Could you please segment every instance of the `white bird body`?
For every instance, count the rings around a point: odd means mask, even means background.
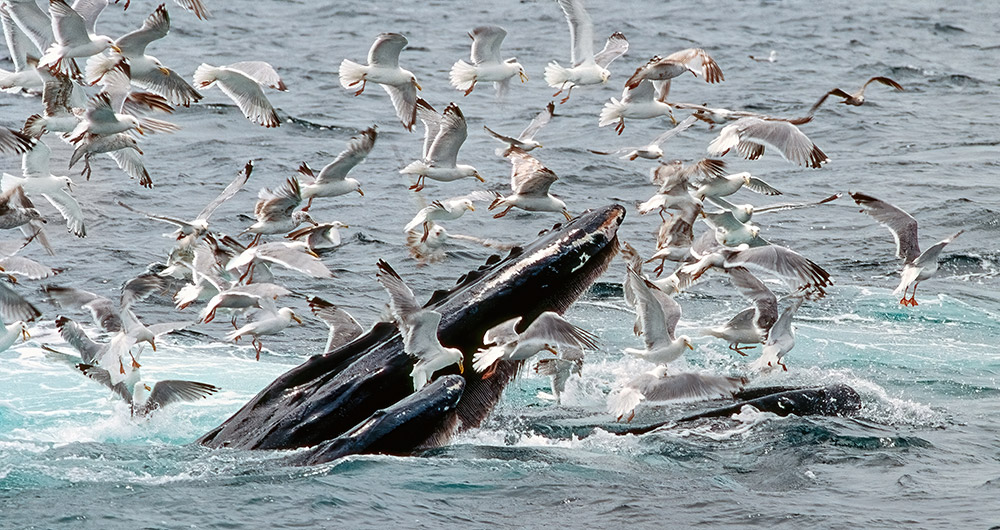
[[[609,65],[628,50],[628,42],[622,33],[614,33],[609,37],[603,50],[595,55],[593,51],[594,30],[592,21],[581,0],[557,0],[565,16],[570,29],[571,41],[571,67],[567,68],[554,61],[550,62],[545,69],[544,78],[548,85],[559,89],[556,96],[564,90],[571,91],[572,87],[606,83],[610,77]],[[561,102],[568,100],[569,93]]]
[[[557,355],[556,346],[563,344],[580,348],[596,348],[596,337],[574,325],[553,311],[542,312],[523,332],[517,333],[516,326],[521,322],[522,316],[511,319],[493,327],[484,334],[483,343],[489,347],[477,351],[473,358],[473,369],[478,372],[485,372],[498,361],[524,361],[545,350]]]
[[[194,71],[193,82],[200,88],[208,88],[215,84],[227,96],[234,101],[247,119],[266,128],[278,127],[280,122],[275,109],[264,94],[262,87],[265,86],[286,92],[287,88],[271,65],[261,61],[245,61],[217,67],[203,63]]]
[[[416,91],[421,89],[413,73],[399,66],[399,54],[408,43],[407,39],[399,33],[382,33],[377,36],[368,53],[368,65],[362,65],[346,59],[341,62],[339,69],[339,80],[344,89],[352,89],[360,83],[361,87],[355,92],[356,96],[362,94],[368,81],[380,84],[390,96],[398,117],[407,131],[412,131],[416,121]]]
[[[462,91],[467,95],[471,93],[478,82],[495,82],[498,97],[502,97],[508,89],[510,79],[519,75],[522,82],[528,80],[522,66],[513,58],[502,60],[500,53],[500,46],[507,33],[504,29],[498,26],[481,26],[474,29],[468,34],[473,41],[470,57],[472,64],[459,60],[453,66],[450,72],[449,79],[453,87]]]
[[[289,326],[293,320],[300,324],[303,322],[294,313],[290,308],[282,307],[276,312],[267,317],[261,319],[247,324],[236,330],[226,335],[225,339],[234,341],[243,336],[249,335],[254,337],[253,342],[256,352],[256,359],[259,360],[262,347],[260,336],[265,335],[273,335],[281,332]]]
[[[599,127],[616,124],[616,130],[620,135],[624,130],[625,126],[624,122],[625,118],[636,119],[650,119],[665,116],[672,118],[672,110],[670,105],[655,98],[655,92],[651,82],[644,80],[634,88],[624,88],[621,99],[612,98],[605,105],[600,114]]]
[[[409,188],[415,191],[423,190],[425,178],[444,182],[448,182],[467,177],[474,177],[481,181],[484,181],[474,166],[456,163],[458,152],[468,135],[466,120],[458,106],[451,102],[440,116],[426,101],[419,99],[416,104],[416,111],[425,126],[425,135],[422,158],[413,162],[401,170],[401,174],[417,176],[417,182]]]

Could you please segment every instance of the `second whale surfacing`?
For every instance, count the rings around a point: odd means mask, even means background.
[[[493,258],[483,267],[464,276],[452,290],[435,292],[426,306],[443,314],[438,333],[441,343],[464,351],[464,381],[452,379],[429,388],[425,398],[414,394],[410,373],[414,361],[403,351],[402,340],[394,324],[382,322],[352,342],[336,350],[315,356],[276,379],[230,418],[197,441],[205,446],[244,449],[291,449],[316,446],[303,460],[311,464],[380,446],[387,452],[403,453],[441,445],[456,432],[477,426],[492,410],[507,385],[520,368],[521,362],[501,362],[491,376],[484,379],[472,370],[472,356],[482,344],[485,331],[500,323],[522,315],[524,327],[545,311],[564,312],[604,271],[618,250],[617,231],[626,211],[618,204],[590,211],[552,230],[503,259]],[[457,366],[437,374],[458,373]]]

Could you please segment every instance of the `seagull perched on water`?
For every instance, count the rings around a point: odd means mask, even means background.
[[[916,289],[920,282],[930,278],[937,273],[939,256],[945,247],[965,231],[961,230],[932,246],[921,253],[919,247],[917,222],[912,216],[901,209],[886,202],[860,192],[849,192],[852,198],[863,207],[862,212],[867,213],[891,232],[896,242],[896,256],[904,261],[900,284],[892,293],[897,295],[902,293],[903,297],[899,303],[903,305],[914,306],[918,305],[915,296]],[[906,294],[912,284],[913,291],[907,299]]]
[[[453,66],[450,72],[450,81],[453,87],[464,92],[467,97],[473,90],[478,82],[494,82],[498,98],[502,99],[509,88],[509,80],[516,75],[520,77],[522,83],[528,79],[522,66],[517,62],[516,58],[501,59],[500,46],[507,33],[502,27],[488,25],[476,27],[469,33],[469,37],[473,40],[470,58],[473,64],[469,64],[461,60],[457,61]]]
[[[481,182],[485,181],[473,165],[457,164],[457,154],[468,135],[465,117],[457,105],[450,103],[440,115],[424,100],[418,99],[416,103],[416,111],[425,127],[425,136],[422,152],[422,158],[411,163],[401,170],[401,174],[417,176],[416,182],[408,189],[415,191],[423,190],[425,178],[446,182],[450,182],[465,177],[474,177]]]
[[[434,310],[421,308],[412,291],[386,261],[379,260],[376,277],[389,294],[391,312],[403,339],[404,351],[416,360],[411,373],[415,391],[418,391],[429,382],[434,373],[456,363],[460,373],[464,372],[464,355],[461,350],[442,346],[437,335],[442,315]]]
[[[248,120],[268,128],[278,127],[280,122],[274,108],[263,93],[262,87],[266,86],[281,91],[287,91],[287,88],[276,71],[270,64],[260,61],[243,61],[224,66],[216,67],[203,63],[194,71],[193,82],[200,88],[208,88],[215,84],[226,95],[235,102]]]
[[[403,125],[408,131],[412,131],[416,121],[417,105],[416,91],[421,89],[413,73],[398,66],[400,51],[409,43],[403,35],[396,33],[382,33],[377,36],[368,53],[368,65],[361,65],[345,58],[341,63],[339,69],[340,84],[346,89],[351,89],[360,83],[360,88],[353,94],[357,96],[364,92],[366,85],[369,81],[380,84],[389,95],[397,114]]]
[[[825,94],[810,108],[809,113],[811,115],[822,105],[830,95],[844,98],[839,102],[851,106],[861,106],[865,101],[864,93],[869,84],[876,82],[890,87],[898,91],[903,91],[904,89],[899,83],[887,77],[880,76],[876,76],[871,78],[857,91],[853,93],[848,93],[839,88],[834,88]]]
[[[364,197],[359,181],[346,175],[356,166],[364,161],[373,148],[377,135],[375,125],[360,132],[358,136],[351,138],[346,149],[339,154],[334,160],[326,165],[317,174],[303,161],[298,170],[298,174],[314,179],[301,186],[301,197],[309,201],[303,211],[309,210],[314,197],[332,197],[342,195],[353,191]]]
[[[566,90],[567,94],[559,103],[565,103],[569,98],[573,87],[578,86],[606,83],[610,77],[609,65],[628,50],[628,41],[622,33],[616,32],[609,37],[603,50],[595,55],[593,51],[594,30],[592,20],[583,5],[583,0],[557,0],[569,25],[571,40],[571,68],[566,68],[553,61],[546,66],[544,76],[546,83],[550,86],[558,89],[553,98]]]

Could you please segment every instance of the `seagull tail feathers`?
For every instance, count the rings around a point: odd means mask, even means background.
[[[605,103],[604,107],[600,113],[599,126],[602,127],[618,123],[623,116],[626,108],[625,104],[615,98],[611,98],[609,102]]]
[[[453,66],[450,71],[449,79],[452,86],[457,90],[466,91],[470,89],[474,84],[476,80],[477,72],[475,67],[459,59]]]
[[[544,73],[544,78],[547,84],[552,87],[559,88],[566,82],[569,80],[569,71],[567,68],[560,66],[557,62],[553,61],[546,66]]]
[[[193,81],[197,87],[202,88],[209,86],[216,81],[216,68],[203,62],[196,70],[193,76]]]
[[[427,173],[430,168],[428,164],[421,160],[416,160],[405,167],[399,172],[403,174],[422,175]]]
[[[366,73],[367,67],[346,59],[341,62],[339,69],[339,79],[342,86],[346,89],[353,89],[363,80]]]

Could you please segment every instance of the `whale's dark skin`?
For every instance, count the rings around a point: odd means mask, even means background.
[[[694,414],[675,420],[621,430],[615,430],[615,434],[645,434],[666,425],[716,417],[726,417],[739,413],[744,406],[749,405],[763,412],[770,412],[780,416],[796,415],[801,416],[821,415],[826,416],[848,416],[859,411],[861,407],[861,398],[853,388],[844,384],[835,384],[816,388],[768,387],[743,391],[733,396],[740,401],[730,405]]]
[[[347,455],[362,453],[392,454],[405,455],[420,449],[440,446],[454,428],[455,415],[449,413],[456,408],[465,388],[465,379],[458,375],[448,375],[439,377],[416,392],[387,408],[377,411],[367,419],[344,434],[289,458],[288,463],[294,465],[314,465],[332,461]]]
[[[465,355],[464,367],[465,389],[447,421],[460,430],[476,426],[492,411],[504,388],[520,367],[521,362],[502,362],[488,379],[472,371],[472,355],[481,345],[485,331],[502,322],[522,315],[524,328],[543,311],[562,312],[602,274],[617,251],[616,232],[624,217],[624,207],[613,205],[582,214],[559,228],[555,228],[506,258],[488,261],[488,265],[466,275],[453,290],[435,293],[426,305],[443,314],[438,333],[442,345],[461,349]],[[337,350],[313,357],[276,379],[230,418],[197,441],[205,446],[250,449],[287,449],[316,446],[339,437],[382,409],[387,409],[413,393],[412,360],[403,350],[401,337],[392,323],[378,323],[367,333]],[[459,372],[454,365],[437,375]]]

